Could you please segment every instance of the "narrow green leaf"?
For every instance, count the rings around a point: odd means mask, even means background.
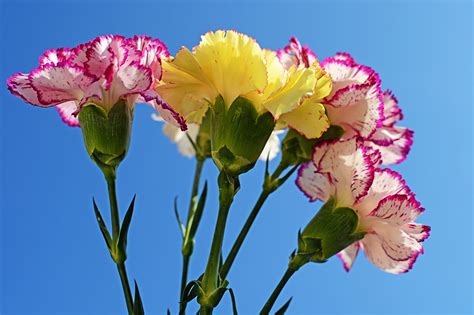
[[[174,200],[174,210],[176,219],[181,232],[182,237],[184,240],[185,234],[185,228],[184,224],[183,224],[179,214],[177,202],[178,197],[176,196]]]
[[[134,279],[135,289],[134,303],[133,310],[133,315],[144,315],[144,309],[142,301],[138,287],[137,283]]]
[[[290,297],[290,299],[279,309],[275,312],[275,315],[284,315],[287,310],[288,309],[290,304],[292,300],[292,297]]]
[[[93,203],[94,211],[98,224],[107,246],[109,250],[111,249],[111,245],[112,243],[110,234],[106,226],[99,210],[96,203],[94,197],[93,199]]]
[[[183,298],[182,296],[183,301],[180,302],[188,302],[196,298],[199,292],[200,282],[195,280],[194,280],[190,282],[189,282],[185,288],[183,292]]]
[[[129,228],[131,221],[134,209],[134,205],[136,197],[136,195],[135,194],[126,213],[123,221],[122,224],[120,231],[118,243],[118,248],[125,254],[126,252],[128,233]]]
[[[194,237],[198,228],[199,223],[200,223],[203,212],[205,206],[207,195],[208,187],[207,180],[204,185],[204,187],[199,199],[196,209],[194,213],[190,228],[190,232],[189,234],[191,239],[194,239]]]
[[[228,291],[230,295],[231,299],[232,307],[233,311],[233,315],[238,315],[237,306],[235,296],[233,291],[230,287],[228,290]]]

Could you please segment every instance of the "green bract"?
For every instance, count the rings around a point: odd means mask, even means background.
[[[211,149],[212,157],[219,170],[223,171],[230,175],[238,175],[248,171],[254,166],[275,126],[273,116],[268,112],[259,115],[253,104],[248,100],[240,96],[227,108],[222,97],[218,96],[214,105],[210,107],[211,114],[210,118]]]
[[[125,101],[121,100],[115,104],[108,113],[101,107],[94,104],[88,104],[82,108],[79,114],[79,119],[86,148],[89,155],[101,168],[105,166],[116,168],[125,157],[129,147],[133,116],[133,112]]]
[[[298,236],[298,247],[297,256],[303,257],[308,261],[319,262],[323,262],[347,247],[356,241],[362,239],[366,233],[358,231],[359,218],[357,214],[353,209],[345,207],[335,208],[336,201],[331,197],[316,215],[303,230]]]

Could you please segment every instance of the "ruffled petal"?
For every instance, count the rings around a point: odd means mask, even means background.
[[[8,90],[13,94],[21,98],[25,101],[33,105],[37,106],[46,107],[51,105],[45,105],[39,101],[37,93],[33,88],[28,74],[18,73],[7,79]]]
[[[344,92],[334,94],[334,100],[336,105],[329,103],[325,103],[328,114],[331,124],[343,127],[345,131],[343,138],[350,138],[356,136],[360,136],[367,139],[378,127],[383,116],[383,104],[381,91],[379,85],[373,85],[368,88],[365,84],[360,86],[350,86],[342,91]]]
[[[336,199],[338,204],[344,206],[350,206],[366,195],[373,182],[375,170],[371,153],[360,142],[353,139],[353,140],[324,143],[315,147],[314,150],[313,161],[319,173],[327,173],[330,177],[336,190]]]
[[[411,222],[417,219],[418,217],[424,210],[416,199],[411,196],[403,195],[390,195],[380,201],[378,205],[369,215],[370,216],[375,217],[382,220],[387,223],[396,226],[401,226]]]
[[[310,161],[305,163],[301,165],[298,171],[298,176],[296,180],[296,184],[303,193],[312,201],[319,200],[325,203],[332,196],[334,196],[335,192],[335,187],[331,179],[331,177],[327,174],[323,174],[318,172],[314,164]]]
[[[267,83],[267,73],[263,51],[254,39],[234,31],[218,31],[214,32],[210,32],[202,36],[200,44],[194,50],[194,55],[197,61],[205,75],[212,83],[218,92],[224,99],[226,105],[230,106],[235,99],[240,96],[255,90],[263,91]]]
[[[360,248],[360,242],[356,242],[351,245],[337,254],[338,258],[339,257],[343,264],[344,268],[347,272],[349,272],[356,258]]]
[[[398,101],[397,99],[390,90],[386,90],[383,94],[384,110],[384,118],[383,125],[388,127],[392,127],[394,124],[403,119],[403,114],[400,107],[398,105]]]
[[[356,64],[356,63],[353,57],[348,53],[343,52],[339,52],[334,55],[334,59],[339,60],[343,60],[352,63]]]
[[[359,213],[364,216],[369,214],[374,209],[378,206],[379,202],[385,198],[392,195],[413,195],[402,178],[401,175],[396,172],[389,169],[375,169],[373,181],[365,197],[360,199],[357,205]]]
[[[428,238],[430,235],[431,228],[430,227],[426,225],[413,223],[408,223],[410,224],[405,224],[402,228],[404,232],[408,234],[413,238],[419,242],[421,242]]]
[[[186,48],[182,48],[176,55],[175,59],[171,61],[163,61],[163,84],[159,85],[156,89],[166,103],[168,103],[174,110],[182,115],[189,123],[200,122],[202,116],[197,118],[194,114],[198,112],[206,112],[209,103],[213,103],[219,93],[214,89],[206,77],[202,69],[190,51]]]
[[[383,230],[368,234],[364,238],[361,242],[362,242],[367,258],[376,266],[382,270],[389,273],[398,274],[406,272],[410,270],[415,262],[419,254],[423,252],[421,244],[400,229],[385,227]]]
[[[324,106],[318,102],[314,103],[312,98],[310,99],[305,99],[302,104],[292,111],[281,115],[278,123],[286,125],[296,130],[307,138],[312,139],[319,138],[329,127],[329,121],[326,115]]]
[[[368,141],[366,141],[366,145],[370,146],[379,151],[381,155],[381,161],[382,165],[398,164],[405,160],[410,150],[413,143],[413,131],[407,128],[394,126],[395,127],[382,127],[377,129],[370,137]]]
[[[45,106],[50,106],[69,101],[76,100],[80,100],[85,96],[87,88],[96,80],[85,73],[83,68],[67,65],[59,65],[55,66],[48,64],[36,69],[30,73],[29,78],[32,88],[37,92],[40,103]]]
[[[56,106],[57,109],[63,121],[71,127],[78,127],[80,126],[78,117],[77,116],[78,108],[75,101],[70,101]]]

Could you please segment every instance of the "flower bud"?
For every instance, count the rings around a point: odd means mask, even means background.
[[[210,107],[211,114],[210,121],[211,149],[212,157],[219,170],[225,172],[230,175],[238,175],[246,172],[254,166],[261,153],[275,126],[274,120],[271,114],[267,112],[259,114],[253,104],[248,100],[242,97],[238,97],[229,107],[225,104],[223,99],[220,95],[216,100],[215,105]]]
[[[116,168],[125,157],[129,147],[133,115],[132,111],[125,101],[119,100],[108,113],[101,107],[94,104],[88,104],[83,107],[79,114],[79,119],[83,135],[84,142],[89,155],[101,168],[106,167]]]
[[[362,239],[365,233],[358,230],[359,218],[357,214],[353,209],[345,207],[335,207],[335,199],[331,198],[313,218],[298,236],[298,248],[297,255],[304,257],[309,261],[318,262],[323,262],[347,247],[356,241]]]

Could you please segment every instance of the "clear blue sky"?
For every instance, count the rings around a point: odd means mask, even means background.
[[[174,54],[181,45],[191,47],[197,44],[201,34],[214,29],[236,29],[257,38],[263,47],[276,48],[284,46],[292,34],[311,46],[321,59],[338,51],[348,51],[359,61],[375,68],[380,73],[384,87],[394,91],[405,113],[404,124],[415,130],[415,143],[408,159],[395,169],[403,175],[426,209],[419,221],[432,226],[432,235],[425,243],[425,253],[408,274],[396,276],[380,272],[361,255],[348,275],[335,257],[323,265],[307,265],[297,273],[283,292],[279,305],[294,295],[289,314],[473,314],[472,121],[472,4],[468,1],[400,1],[383,3],[376,1],[353,3],[343,1],[270,3],[200,2],[160,4],[156,1],[125,3],[120,1],[100,2],[16,2],[3,0],[0,17],[1,95],[0,117],[1,121],[0,313],[9,315],[124,314],[124,303],[117,273],[106,249],[93,215],[91,199],[94,195],[107,218],[108,208],[105,183],[98,169],[88,158],[83,146],[80,130],[67,127],[53,109],[36,109],[9,94],[4,81],[14,72],[31,70],[44,50],[55,47],[73,46],[101,34],[116,33],[125,35],[146,34],[162,39]],[[160,125],[150,119],[151,109],[140,105],[136,110],[130,154],[120,168],[118,181],[119,201],[123,210],[137,192],[136,208],[129,238],[128,274],[139,282],[147,314],[164,314],[168,306],[176,314],[181,263],[179,235],[172,208],[173,197],[178,194],[182,210],[187,204],[194,162],[178,155],[176,147],[163,136]],[[291,179],[265,206],[229,277],[241,314],[256,314],[285,269],[288,256],[295,246],[297,232],[317,210],[320,204],[310,204]],[[216,169],[208,162],[204,175],[209,179],[211,191],[192,260],[191,276],[197,276],[204,268],[216,215]],[[259,164],[253,172],[242,177],[242,189],[231,212],[224,250],[229,248],[260,188],[264,165]],[[215,313],[230,314],[228,296]]]

